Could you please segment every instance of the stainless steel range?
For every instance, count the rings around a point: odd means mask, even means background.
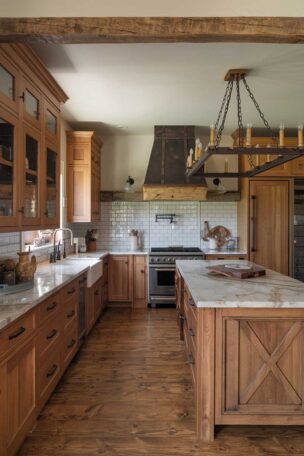
[[[201,249],[196,247],[192,247],[172,246],[173,247],[159,248],[152,248],[149,255],[149,303],[152,307],[156,307],[156,305],[175,304],[175,263],[177,259],[198,260],[204,259],[205,256]]]

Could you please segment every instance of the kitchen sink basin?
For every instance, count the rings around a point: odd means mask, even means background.
[[[68,257],[64,260],[63,260],[61,264],[75,264],[76,261],[81,261],[82,264],[86,265],[86,262],[89,268],[87,272],[87,286],[88,288],[92,286],[98,279],[102,277],[103,273],[103,260],[97,259],[95,259],[91,257],[74,257],[70,256],[72,257]]]

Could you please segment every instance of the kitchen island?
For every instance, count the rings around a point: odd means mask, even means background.
[[[181,338],[185,341],[187,358],[191,371],[195,393],[197,437],[200,441],[213,441],[215,425],[256,425],[260,424],[285,425],[304,425],[304,408],[303,404],[304,388],[304,284],[289,277],[267,270],[265,276],[244,280],[209,275],[207,267],[217,264],[236,263],[227,261],[177,261],[176,286],[178,320]],[[241,263],[248,265],[247,261]]]

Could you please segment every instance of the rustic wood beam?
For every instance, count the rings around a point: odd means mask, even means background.
[[[24,42],[31,43],[39,41],[54,43],[121,43],[207,42],[241,42],[264,43],[304,43],[304,18],[300,17],[78,17],[9,18],[0,18],[0,42]]]

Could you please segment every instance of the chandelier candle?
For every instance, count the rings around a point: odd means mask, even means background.
[[[284,147],[284,125],[282,124],[280,125],[279,134],[279,147]]]
[[[249,147],[251,146],[252,128],[252,125],[250,124],[247,125],[246,134],[246,146]]]
[[[303,147],[303,125],[299,124],[301,125],[298,125],[298,147]]]
[[[211,124],[210,129],[210,146],[213,147],[215,146],[215,128],[214,124]]]

